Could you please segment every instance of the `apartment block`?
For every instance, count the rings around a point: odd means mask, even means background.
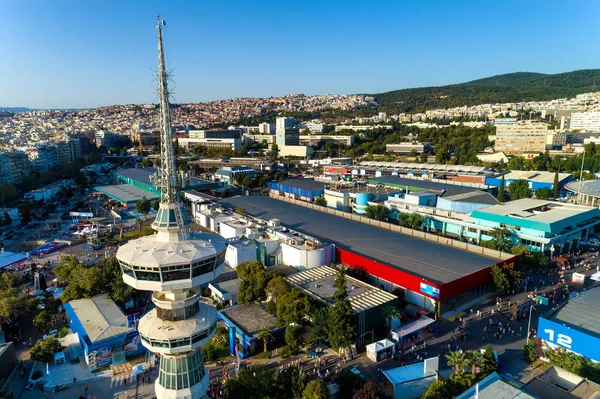
[[[543,152],[546,150],[548,130],[548,125],[544,123],[522,123],[518,124],[509,124],[496,126],[495,144],[495,150],[503,152],[508,155],[517,155],[526,152]]]

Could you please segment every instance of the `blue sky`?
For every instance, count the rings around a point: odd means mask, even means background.
[[[155,102],[156,35],[154,18],[159,12],[167,22],[165,34],[168,67],[174,74],[174,101],[182,103],[251,96],[276,96],[291,93],[317,94],[334,93],[373,93],[403,88],[457,83],[497,74],[520,71],[552,73],[600,67],[598,40],[600,36],[600,1],[404,1],[314,1],[310,0],[248,1],[184,1],[2,0],[0,29],[0,106],[23,106],[35,108],[91,107],[116,104]]]

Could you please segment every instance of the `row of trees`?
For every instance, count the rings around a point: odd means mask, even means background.
[[[128,299],[133,293],[133,289],[122,281],[122,271],[116,258],[114,257],[103,259],[99,262],[90,265],[78,261],[74,256],[64,256],[61,261],[53,270],[59,280],[68,283],[61,298],[64,303],[74,300],[84,298],[90,298],[96,295],[106,293],[116,302],[122,302]]]
[[[307,375],[296,368],[286,368],[277,373],[263,368],[257,369],[241,369],[239,375],[228,379],[223,389],[227,398],[246,399],[262,399],[266,398],[275,399],[326,399],[330,397],[327,385],[324,380],[314,380],[309,382]],[[379,391],[377,384],[373,381],[363,382],[359,377],[348,371],[344,371],[335,379],[340,388],[339,397],[353,399],[381,399],[385,397],[383,393]]]
[[[281,277],[272,272],[266,272],[260,261],[253,262],[240,264],[236,270],[241,281],[238,293],[238,299],[240,303],[261,302],[267,299],[267,294],[271,298],[266,309],[276,315],[279,326],[286,327],[285,339],[289,349],[293,352],[298,351],[302,343],[302,336],[305,341],[310,340],[323,339],[330,343],[331,347],[338,349],[346,349],[355,341],[357,332],[352,309],[348,296],[345,276],[347,271],[343,268],[336,268],[337,274],[333,284],[336,290],[332,298],[333,305],[325,308],[319,303],[315,303],[296,288],[291,286]],[[260,335],[266,350],[268,342],[273,338],[268,331],[263,331]],[[310,327],[306,329],[296,326],[304,320],[311,320]]]
[[[477,382],[492,372],[497,371],[498,365],[495,354],[491,345],[488,345],[482,355],[479,351],[469,351],[463,352],[457,351],[451,352],[446,356],[448,365],[454,367],[454,371],[448,381],[437,381],[430,385],[422,397],[424,399],[450,399],[460,394]],[[464,371],[470,367],[470,373]]]

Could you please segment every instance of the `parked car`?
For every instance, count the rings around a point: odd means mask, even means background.
[[[364,381],[367,381],[366,377],[360,372],[361,371],[354,367],[350,369],[351,372],[359,377]]]
[[[58,331],[59,330],[53,329],[55,330],[51,330],[46,334],[43,337],[44,340],[50,337],[57,337]]]

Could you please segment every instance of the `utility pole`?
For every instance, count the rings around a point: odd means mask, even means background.
[[[583,177],[583,172],[585,157],[585,147],[584,149],[582,161],[580,172],[580,176],[578,185],[577,196],[577,204],[580,204],[581,192],[581,184]]]

